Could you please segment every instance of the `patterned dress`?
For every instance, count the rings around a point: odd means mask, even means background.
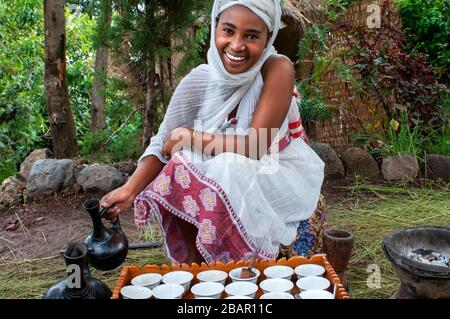
[[[176,152],[160,173],[135,200],[135,221],[137,225],[145,225],[152,214],[161,226],[166,254],[171,261],[181,263],[187,258],[188,248],[179,224],[180,219],[197,227],[196,247],[206,262],[227,262],[231,260],[247,260],[255,250],[259,253],[259,258],[276,258],[284,253],[289,244],[298,254],[306,255],[315,249],[317,234],[321,227],[322,219],[315,220],[316,213],[310,218],[300,221],[295,216],[310,216],[315,207],[301,208],[304,213],[298,214],[293,207],[302,207],[302,201],[319,196],[321,183],[323,179],[323,162],[307,145],[308,140],[300,118],[295,121],[285,121],[286,130],[277,143],[276,153],[279,157],[279,170],[273,175],[259,174],[262,163],[234,153],[223,153],[205,160],[200,152],[191,150],[184,150]],[[226,125],[235,126],[239,119],[231,119]],[[275,195],[270,192],[271,187],[283,190]],[[273,207],[286,207],[286,211],[278,208]],[[266,185],[264,192],[260,185]],[[294,96],[298,97],[298,93],[294,92]]]

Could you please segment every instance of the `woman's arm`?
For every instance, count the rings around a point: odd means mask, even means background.
[[[292,62],[287,58],[283,56],[277,56],[269,59],[263,67],[262,72],[264,83],[263,89],[254,114],[251,125],[247,135],[234,135],[212,134],[201,132],[195,132],[195,141],[193,137],[193,130],[178,128],[172,132],[172,138],[166,141],[164,148],[164,153],[168,156],[179,150],[184,146],[192,146],[206,154],[213,156],[225,152],[231,152],[240,154],[254,159],[258,159],[265,155],[287,116],[292,100],[292,94],[294,87],[295,73]]]
[[[165,164],[160,161],[156,156],[151,155],[141,160],[136,170],[124,185],[118,188],[106,195],[101,199],[101,207],[108,207],[107,216],[108,219],[113,219],[121,213],[128,209],[132,204],[137,195],[144,190],[147,185],[156,178],[163,168]]]

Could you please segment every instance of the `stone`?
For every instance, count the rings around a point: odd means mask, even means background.
[[[95,164],[84,167],[79,173],[78,172],[77,181],[82,187],[85,192],[100,191],[109,192],[119,187],[125,183],[125,179],[119,170],[112,166],[106,165]]]
[[[46,159],[51,159],[53,158],[53,154],[50,149],[46,148],[44,149],[37,149],[31,152],[25,159],[20,166],[20,169],[19,174],[26,180],[28,179],[31,169],[33,165],[37,160]]]
[[[79,194],[82,193],[83,190],[81,185],[78,183],[74,183],[73,187],[73,191],[75,194]]]
[[[325,164],[325,179],[332,180],[345,178],[345,169],[343,164],[341,160],[333,148],[329,144],[323,143],[311,143],[310,146],[315,151]]]
[[[13,206],[18,205],[23,203],[23,192],[26,187],[25,182],[16,177],[12,176],[14,177],[9,177],[4,180],[0,186],[0,203],[6,206]]]
[[[426,156],[427,166],[427,176],[431,178],[440,178],[445,180],[449,180],[450,178],[450,156],[442,155],[429,154]]]
[[[385,157],[382,163],[382,167],[381,171],[384,179],[388,181],[399,181],[401,180],[406,181],[410,181],[414,180],[417,176],[419,171],[419,167],[417,159],[413,156],[409,154],[401,154],[403,155]]]
[[[342,160],[348,176],[357,175],[362,177],[373,178],[379,177],[380,174],[378,166],[374,158],[366,151],[360,148],[356,147],[350,147],[344,151],[341,155]]]
[[[122,174],[127,178],[133,174],[137,167],[137,164],[134,162],[128,161],[130,162],[120,162],[113,164],[114,167],[121,171]]]
[[[74,184],[75,180],[73,172],[74,167],[72,159],[63,159],[59,160],[53,159],[47,159],[45,160],[40,160],[36,161],[31,170],[30,175],[27,181],[27,193],[29,197],[34,199],[51,195],[61,190],[66,187],[70,187]]]

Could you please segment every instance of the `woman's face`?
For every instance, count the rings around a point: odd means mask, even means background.
[[[224,66],[227,71],[232,74],[236,74],[245,72],[258,62],[266,46],[269,39],[269,30],[265,23],[254,13],[246,7],[239,5],[235,5],[222,12],[218,21],[215,38],[215,43]]]

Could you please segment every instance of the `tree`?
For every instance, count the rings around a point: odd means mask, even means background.
[[[96,51],[95,69],[92,93],[91,120],[91,129],[94,133],[106,127],[105,92],[108,69],[109,48],[108,47],[108,33],[111,25],[112,7],[112,0],[100,0],[100,14],[98,18],[97,28]]]
[[[64,6],[64,0],[44,0],[45,51],[45,97],[48,110],[48,115],[51,131],[53,146],[53,151],[56,158],[70,158],[76,156],[78,151],[75,127],[74,121],[69,99],[66,75],[66,36]]]
[[[141,79],[142,86],[145,90],[143,125],[143,146],[146,147],[156,130],[155,124],[157,111],[156,106],[157,89],[164,90],[164,77],[157,73],[156,65],[171,58],[175,49],[172,45],[174,39],[180,39],[186,42],[186,31],[207,12],[212,2],[208,0],[139,0],[121,1],[116,1],[118,14],[112,26],[115,52],[127,52],[123,54],[128,61],[124,62],[135,66]],[[187,45],[182,47],[186,50],[194,50]],[[160,72],[166,68],[160,68]]]

